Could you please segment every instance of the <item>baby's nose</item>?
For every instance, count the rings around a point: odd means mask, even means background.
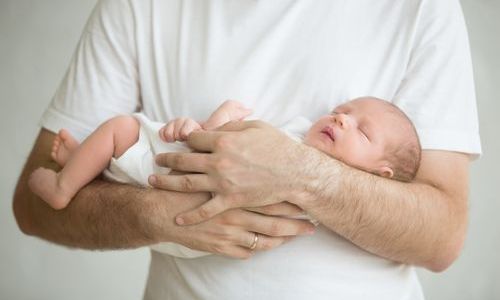
[[[335,115],[334,116],[334,120],[337,125],[343,129],[347,129],[349,126],[349,118],[346,114],[340,113]]]

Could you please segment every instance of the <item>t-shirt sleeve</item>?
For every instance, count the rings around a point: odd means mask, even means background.
[[[77,139],[81,140],[88,135],[102,122],[114,116],[121,114],[129,114],[137,110],[139,105],[139,90],[134,35],[134,21],[132,12],[127,0],[101,0],[96,5],[85,27],[68,69],[50,104],[44,113],[39,124],[50,131],[55,132],[62,128],[68,129]]]
[[[419,135],[423,149],[445,150],[462,152],[470,154],[473,159],[481,154],[476,103],[469,43],[463,14],[458,0],[422,0],[415,26],[412,49],[406,75],[394,99],[394,103],[404,110],[413,122]]]

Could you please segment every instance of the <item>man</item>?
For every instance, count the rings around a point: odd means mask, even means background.
[[[193,248],[248,260],[238,260],[214,255],[187,261],[153,252],[146,299],[307,299],[423,299],[411,264],[442,272],[456,259],[463,244],[466,229],[469,156],[480,152],[468,42],[459,4],[456,0],[436,1],[227,1],[151,1],[100,0],[86,27],[68,73],[41,121],[43,128],[20,179],[14,201],[15,214],[23,232],[65,245],[96,249],[138,247],[164,241],[177,242]],[[259,122],[231,123],[215,132],[191,135],[187,142],[200,153],[159,155],[157,163],[195,174],[151,177],[154,187],[185,192],[212,192],[215,196],[200,209],[178,216],[182,212],[195,208],[210,198],[208,193],[187,194],[137,188],[96,181],[80,192],[64,212],[54,213],[26,189],[26,179],[32,169],[48,164],[52,134],[64,126],[81,139],[105,119],[141,108],[152,120],[167,121],[179,115],[202,119],[222,101],[231,97],[254,109],[254,116],[276,127],[299,114],[313,119],[341,102],[364,95],[390,99],[408,114],[418,130],[423,149],[421,166],[414,183],[402,183],[381,178],[350,168],[315,150],[293,142],[267,124]],[[302,209],[322,224],[313,235],[299,236],[282,245],[290,237],[314,231],[308,222],[275,216],[292,214]]]

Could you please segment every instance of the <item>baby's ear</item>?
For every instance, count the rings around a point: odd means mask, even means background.
[[[390,179],[391,178],[394,176],[394,173],[392,169],[386,166],[381,166],[383,167],[379,167],[377,171],[380,176]]]

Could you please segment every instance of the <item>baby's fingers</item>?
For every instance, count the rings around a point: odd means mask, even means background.
[[[186,118],[178,118],[174,120],[173,128],[174,126],[173,133],[173,137],[174,141],[177,141],[182,140],[181,137],[181,130],[184,125]]]
[[[185,141],[189,135],[192,131],[201,129],[201,126],[195,121],[191,119],[187,119],[182,126],[182,127],[180,130],[179,139],[183,141]]]
[[[159,134],[161,139],[166,142],[173,142],[175,141],[174,136],[174,122],[172,121],[168,123],[160,129]]]

